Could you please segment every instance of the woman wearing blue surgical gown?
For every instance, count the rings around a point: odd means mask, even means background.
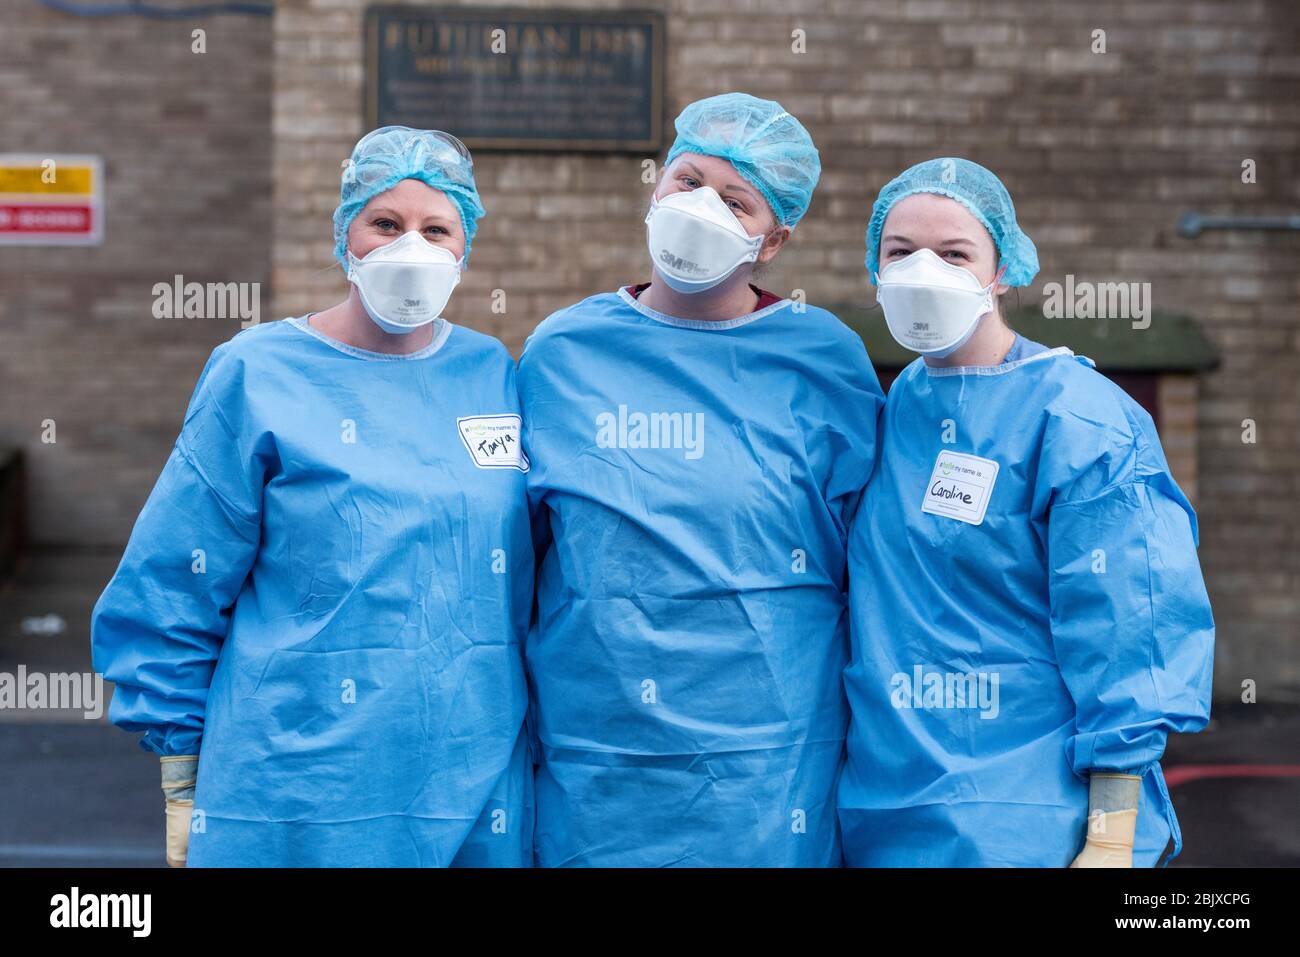
[[[867,265],[890,331],[900,343],[921,355],[892,384],[881,420],[881,455],[849,538],[853,656],[844,676],[853,714],[838,804],[847,863],[860,866],[1153,866],[1172,839],[1175,856],[1182,841],[1159,762],[1169,733],[1197,731],[1208,721],[1213,645],[1212,616],[1197,559],[1196,515],[1170,473],[1151,416],[1079,355],[1033,343],[1007,328],[998,301],[1009,287],[1029,285],[1039,267],[1034,245],[1019,228],[1010,195],[992,172],[963,159],[943,158],[913,166],[881,190],[867,230]]]
[[[355,866],[530,865],[533,786],[523,723],[527,700],[521,647],[531,605],[533,569],[513,363],[499,342],[441,319],[482,213],[468,153],[458,139],[439,132],[387,126],[362,138],[347,165],[334,222],[335,254],[352,282],[347,300],[322,312],[250,328],[215,350],[198,381],[174,449],[135,526],[120,566],[94,610],[92,633],[95,666],[117,685],[109,716],[162,760],[169,863],[199,866]]]
[[[697,101],[683,112],[646,220],[653,279],[583,300],[542,321],[524,348],[519,377],[538,553],[537,619],[528,639],[527,662],[535,696],[532,724],[538,742],[536,856],[541,866],[839,865],[841,860],[834,801],[847,715],[840,674],[846,659],[845,535],[873,461],[881,391],[861,341],[829,312],[768,293],[752,284],[754,264],[773,260],[806,210],[821,167],[805,128],[775,103],[735,93]]]

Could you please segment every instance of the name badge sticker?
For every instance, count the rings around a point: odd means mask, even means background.
[[[457,418],[457,424],[459,433],[476,466],[483,469],[514,468],[524,472],[529,471],[530,463],[520,444],[521,418],[515,414],[499,414]]]
[[[938,457],[923,496],[922,511],[928,513],[950,518],[978,526],[983,522],[988,504],[999,469],[999,464],[991,460],[961,453],[942,451]]]

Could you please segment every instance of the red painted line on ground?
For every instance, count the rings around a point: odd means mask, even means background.
[[[1164,771],[1167,786],[1171,788],[1195,780],[1213,778],[1300,777],[1300,765],[1271,765],[1225,764],[1223,765],[1190,765],[1171,768]]]

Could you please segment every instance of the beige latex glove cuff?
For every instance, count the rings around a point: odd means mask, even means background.
[[[1110,774],[1093,774],[1090,786],[1090,812],[1088,817],[1086,841],[1084,847],[1071,864],[1070,868],[1131,868],[1138,809],[1136,805],[1142,778],[1132,775]],[[1105,788],[1113,796],[1118,788],[1120,790],[1130,790],[1133,807],[1115,810],[1102,810],[1107,805],[1094,799],[1099,790]]]
[[[166,827],[166,854],[167,862],[170,867],[186,867],[190,829],[193,810],[193,800],[168,800],[165,805]]]
[[[184,867],[186,863],[193,808],[193,800],[198,760],[196,755],[166,756],[160,758],[163,790],[166,798],[165,809],[165,852],[168,865],[172,867]]]

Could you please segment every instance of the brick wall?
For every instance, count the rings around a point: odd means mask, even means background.
[[[1199,377],[1192,375],[1167,374],[1160,377],[1157,383],[1157,401],[1159,412],[1159,429],[1163,448],[1172,472],[1184,492],[1195,506],[1199,508],[1199,464],[1197,456],[1199,448],[1198,417],[1199,395]]]
[[[152,286],[180,274],[188,281],[266,282],[270,256],[270,17],[229,17],[168,21],[129,17],[84,18],[52,11],[28,0],[0,0],[0,152],[100,154],[106,178],[106,240],[101,247],[74,248],[0,246],[0,443],[22,447],[28,471],[29,535],[37,544],[122,544],[169,452],[198,374],[212,348],[239,330],[236,320],[154,320]],[[195,28],[206,30],[206,53],[191,52]],[[54,419],[56,442],[41,442],[41,422]]]
[[[1039,280],[1019,298],[1033,304],[1045,283],[1064,279],[1151,282],[1156,310],[1195,315],[1224,358],[1193,394],[1172,384],[1166,398],[1196,423],[1202,557],[1220,625],[1218,694],[1231,697],[1244,677],[1258,680],[1262,699],[1286,689],[1300,697],[1300,441],[1297,234],[1217,231],[1186,241],[1173,228],[1179,212],[1284,214],[1300,209],[1300,7],[1289,0],[1061,0],[629,0],[668,13],[668,113],[699,97],[734,88],[779,99],[811,128],[826,168],[810,213],[764,282],[774,290],[806,289],[812,302],[871,301],[862,263],[862,233],[873,195],[893,175],[912,162],[939,155],[966,155],[1003,175],[1043,261]],[[24,443],[33,472],[33,532],[42,541],[121,542],[170,445],[195,376],[210,346],[236,331],[230,322],[161,324],[148,318],[149,285],[178,271],[203,279],[273,280],[275,317],[326,307],[346,292],[329,252],[340,163],[362,131],[362,0],[282,0],[274,20],[228,16],[210,20],[207,58],[188,53],[189,21],[99,20],[93,28],[19,0],[0,0],[0,122],[4,149],[102,152],[109,169],[109,243],[96,251],[0,250],[0,439]],[[584,295],[647,277],[640,157],[482,153],[475,162],[487,208],[467,275],[448,309],[452,319],[501,337],[516,353],[536,321]],[[47,416],[59,420],[59,446],[35,444],[37,422]],[[791,53],[791,30],[806,30],[807,53]],[[1105,29],[1108,53],[1091,53],[1092,30]],[[1239,181],[1244,159],[1257,162],[1258,183]],[[506,314],[489,310],[493,289],[507,292]],[[1258,442],[1242,443],[1242,419],[1255,420]],[[523,6],[619,7],[607,1]],[[1170,457],[1186,463],[1192,450],[1171,447]]]
[[[810,214],[765,281],[774,290],[806,289],[813,303],[871,299],[862,263],[862,232],[875,191],[908,164],[938,155],[965,155],[1001,173],[1014,195],[1022,223],[1038,244],[1043,272],[1021,302],[1040,301],[1042,285],[1072,272],[1077,280],[1150,282],[1156,309],[1195,315],[1225,358],[1220,369],[1203,380],[1194,408],[1182,383],[1165,388],[1177,414],[1197,420],[1202,555],[1220,627],[1218,694],[1234,696],[1243,677],[1260,681],[1261,697],[1282,686],[1300,694],[1300,461],[1300,377],[1297,373],[1300,236],[1294,233],[1216,232],[1181,240],[1173,230],[1179,212],[1280,213],[1300,210],[1300,7],[1289,0],[1175,0],[1059,2],[1032,0],[678,0],[657,4],[633,0],[628,7],[658,7],[668,14],[668,103],[670,114],[695,98],[734,88],[778,99],[810,128],[822,153],[825,172]],[[540,318],[584,295],[647,277],[638,156],[479,155],[475,163],[489,215],[483,220],[467,279],[453,299],[452,318],[499,336],[515,351]],[[343,294],[340,275],[318,270],[328,264],[328,215],[335,201],[338,165],[361,130],[361,0],[295,0],[276,17],[276,286],[279,314],[320,308]],[[487,297],[497,287],[507,292],[508,314],[492,315]],[[1241,442],[1244,418],[1257,420],[1258,443]],[[1244,159],[1256,160],[1258,183],[1240,182]],[[806,53],[791,53],[791,30],[806,30]],[[1093,29],[1105,29],[1107,53],[1092,53]],[[1170,448],[1171,457],[1183,466],[1193,450]]]

